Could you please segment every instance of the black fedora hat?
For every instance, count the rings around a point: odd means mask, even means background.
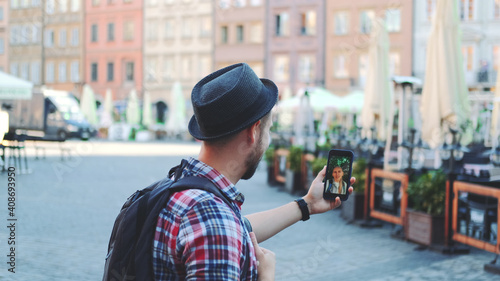
[[[208,75],[197,83],[193,89],[191,97],[194,111],[194,115],[189,122],[189,132],[195,138],[201,140],[213,140],[239,132],[253,124],[266,115],[274,106],[278,99],[278,88],[271,80],[265,79],[259,79],[252,69],[246,63],[240,63],[226,67]]]

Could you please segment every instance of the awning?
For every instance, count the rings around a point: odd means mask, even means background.
[[[32,93],[33,83],[30,82],[11,75],[4,72],[0,71],[0,99],[31,99]]]

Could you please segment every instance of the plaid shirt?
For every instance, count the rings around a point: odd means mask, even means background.
[[[200,190],[193,189],[183,191],[173,194],[166,207],[160,212],[155,233],[153,249],[153,264],[156,281],[169,280],[240,280],[243,275],[242,270],[246,257],[245,252],[250,251],[250,265],[245,280],[257,280],[257,272],[255,251],[248,233],[241,219],[241,212],[235,214],[229,206],[211,193]],[[244,200],[243,196],[230,181],[217,171],[200,161],[189,157],[187,166],[183,171],[181,177],[193,175],[210,179],[218,188],[232,200],[239,211]]]

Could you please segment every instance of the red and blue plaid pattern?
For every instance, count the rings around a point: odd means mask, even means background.
[[[173,280],[257,280],[257,272],[255,252],[248,233],[241,219],[241,213],[235,214],[229,206],[211,193],[195,189],[175,193],[168,202],[167,207],[160,212],[156,228],[153,249],[153,267],[156,281]],[[204,163],[190,157],[181,177],[190,176],[204,177],[213,181],[233,202],[239,211],[244,200],[243,196],[230,181],[217,171]],[[250,251],[251,262],[247,274],[241,272],[244,264],[246,251]],[[247,278],[242,278],[245,274]]]

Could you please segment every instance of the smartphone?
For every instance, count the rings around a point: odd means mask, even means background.
[[[324,185],[323,198],[327,200],[335,200],[336,197],[340,197],[341,201],[346,201],[349,195],[348,190],[350,186],[350,180],[352,172],[352,167],[354,155],[352,151],[346,150],[333,149],[329,151],[328,158],[326,174],[324,180],[323,179]]]

